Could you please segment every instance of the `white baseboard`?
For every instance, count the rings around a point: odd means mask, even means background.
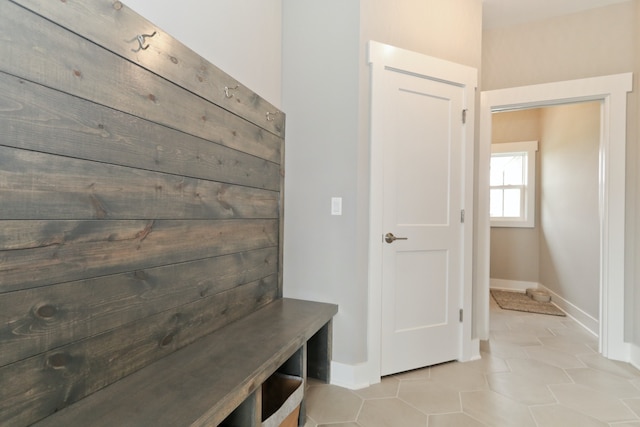
[[[369,379],[369,372],[366,364],[349,365],[333,361],[331,363],[331,384],[353,390],[365,388],[371,385]]]
[[[550,294],[552,298],[552,302],[579,324],[585,328],[589,332],[597,338],[600,330],[599,319],[595,318],[570,302],[566,300],[551,290],[541,284],[539,288],[544,290]]]
[[[556,305],[570,317],[592,334],[597,337],[599,336],[599,320],[590,315],[540,283],[535,282],[519,281],[503,279],[498,279],[490,278],[490,285],[491,289],[518,291],[524,292],[529,288],[534,288],[541,289],[549,293],[552,298],[552,303]]]
[[[536,282],[521,281],[502,279],[490,278],[490,288],[493,289],[503,290],[518,291],[525,292],[529,288],[536,288],[540,287],[540,284]]]
[[[640,346],[635,344],[630,344],[630,362],[635,368],[640,370]]]

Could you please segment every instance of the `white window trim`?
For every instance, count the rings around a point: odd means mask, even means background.
[[[491,144],[491,153],[527,153],[527,184],[525,190],[525,198],[524,219],[516,218],[511,219],[501,218],[491,218],[490,223],[491,227],[512,227],[531,228],[535,227],[536,184],[536,153],[538,150],[538,141],[522,141],[524,142],[502,143],[497,143]]]

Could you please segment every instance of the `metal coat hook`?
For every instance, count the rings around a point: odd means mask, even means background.
[[[126,42],[130,43],[138,40],[139,46],[137,49],[131,49],[132,52],[139,52],[139,51],[148,49],[150,45],[148,43],[145,47],[145,42],[147,38],[151,38],[155,36],[157,33],[155,30],[152,34],[144,34],[138,35],[132,39]]]
[[[276,112],[268,112],[266,113],[266,117],[267,121],[273,121],[274,119],[273,117],[278,115],[281,112],[277,111],[274,111]]]
[[[226,99],[227,98],[233,98],[234,94],[230,94],[229,91],[237,90],[239,87],[238,83],[236,86],[232,87],[225,86],[224,91]]]

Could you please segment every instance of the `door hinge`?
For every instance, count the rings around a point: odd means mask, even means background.
[[[465,209],[461,210],[460,218],[460,222],[463,223],[465,222],[465,210],[463,210]]]
[[[459,322],[462,323],[463,321],[463,309],[460,309],[459,312]]]
[[[465,124],[466,124],[467,111],[468,111],[467,109],[463,109],[462,112],[462,123]]]

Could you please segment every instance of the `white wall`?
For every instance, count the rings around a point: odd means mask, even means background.
[[[366,359],[366,286],[358,275],[357,240],[356,232],[359,215],[356,204],[357,194],[358,90],[359,2],[338,0],[315,1],[303,0],[283,0],[283,108],[287,115],[285,203],[284,296],[339,303],[339,312],[334,321],[333,359],[346,364],[356,364]],[[343,197],[343,216],[330,216],[330,198]]]
[[[198,53],[209,61],[277,107],[281,108],[281,44],[282,0],[219,0],[213,1],[183,0],[179,2],[164,0],[124,0],[125,4]]]
[[[283,0],[283,108],[287,113],[285,241],[285,295],[339,303],[340,308],[334,322],[334,361],[341,365],[360,366],[368,361],[367,337],[368,293],[369,107],[370,71],[366,58],[367,42],[373,40],[479,68],[481,39],[481,0],[407,0],[401,1],[363,0],[359,1],[331,0],[320,2],[308,0]],[[344,215],[339,217],[330,216],[330,196],[344,197]]]

